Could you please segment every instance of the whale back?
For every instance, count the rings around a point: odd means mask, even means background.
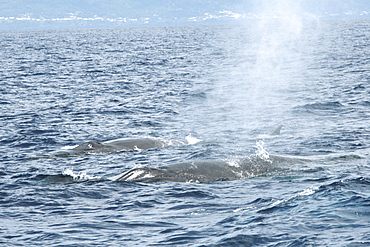
[[[126,139],[120,139],[104,142],[103,144],[117,150],[117,151],[130,150],[137,150],[137,149],[141,150],[145,150],[153,148],[159,148],[168,146],[169,145],[165,142],[159,139],[149,138],[130,138]]]
[[[224,160],[209,160],[186,162],[179,163],[171,165],[154,168],[148,167],[136,168],[124,173],[115,180],[120,181],[143,182],[145,183],[156,182],[199,182],[201,183],[215,181],[223,181],[241,179],[264,175],[271,173],[280,169],[278,165],[282,162],[285,162],[284,159],[279,160],[274,158],[273,160],[265,159],[256,156],[230,161]]]
[[[76,150],[84,151],[91,150],[96,150],[96,149],[104,147],[104,145],[102,143],[94,141],[88,141],[90,142],[86,142],[81,144],[74,148]]]

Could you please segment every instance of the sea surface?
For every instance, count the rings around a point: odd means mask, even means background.
[[[0,31],[0,246],[324,246],[370,246],[370,19],[356,20],[304,20],[273,22],[253,22],[242,25],[208,25],[98,29]],[[119,181],[113,178],[134,168],[168,166],[181,162],[231,160],[258,155],[267,161],[271,155],[297,157],[297,161],[265,174],[256,174],[238,180],[182,183],[172,182],[142,183]],[[88,141],[102,142],[122,138],[138,138],[143,137],[183,141],[187,139],[198,140],[187,144],[158,148],[105,153],[92,153],[59,157],[47,154],[70,148]],[[270,135],[279,125],[283,125],[279,135]],[[298,162],[302,158],[308,162]]]

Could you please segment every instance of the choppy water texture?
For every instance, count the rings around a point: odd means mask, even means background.
[[[167,246],[334,246],[370,246],[370,166],[369,162],[370,90],[370,20],[339,20],[304,23],[297,32],[285,33],[272,25],[214,26],[163,27],[77,30],[3,31],[0,35],[0,108],[0,221],[0,244],[6,246]],[[280,163],[273,169],[261,170],[233,180],[202,183],[181,183],[173,182],[141,183],[115,180],[122,174],[134,168],[170,166],[179,163],[218,160],[238,168],[238,159],[257,157],[274,166],[268,159],[289,156],[297,161]],[[143,138],[159,138],[184,142],[186,137],[202,140],[188,145],[168,145],[164,147],[60,156],[48,155],[89,141],[104,142],[120,138]],[[284,124],[280,135],[269,135],[279,124]],[[311,160],[301,163],[301,157]]]

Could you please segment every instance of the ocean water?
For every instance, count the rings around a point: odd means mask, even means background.
[[[0,246],[319,246],[370,246],[370,240],[370,20],[358,20],[312,21],[287,26],[282,23],[251,23],[244,25],[227,25],[119,28],[112,29],[0,31],[0,76]],[[294,162],[276,164],[279,169],[234,180],[184,183],[172,182],[144,183],[118,181],[114,178],[134,168],[170,166],[182,162],[232,160],[251,157],[256,155],[268,162],[271,156],[290,157]],[[48,154],[73,147],[87,141],[102,142],[122,138],[138,138],[142,137],[183,141],[187,138],[195,141],[189,144],[150,149],[74,155],[60,157]],[[270,135],[279,125],[283,125],[280,135]]]

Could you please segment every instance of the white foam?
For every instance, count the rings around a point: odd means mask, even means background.
[[[187,137],[185,138],[188,144],[191,145],[201,142],[201,140],[194,137],[190,135],[187,135],[189,136],[185,136]]]
[[[306,189],[298,193],[296,194],[298,195],[291,196],[291,197],[287,199],[283,199],[275,201],[271,206],[273,207],[279,205],[279,204],[287,202],[296,198],[300,196],[308,196],[314,194],[318,189],[318,187],[316,187],[312,188]]]
[[[298,193],[298,195],[302,196],[306,196],[314,194],[318,188],[316,187],[314,188],[306,189],[301,192]]]
[[[256,145],[257,148],[256,155],[260,158],[267,161],[270,157],[269,158],[269,154],[266,150],[265,147],[265,143],[261,140],[257,142]]]
[[[236,161],[238,160],[231,160],[227,161],[227,163],[230,167],[231,166],[239,168],[240,166],[240,164]]]
[[[139,151],[143,149],[138,148],[138,146],[134,146],[134,150]]]
[[[97,176],[91,176],[86,174],[86,172],[82,172],[78,173],[79,174],[74,173],[73,169],[69,168],[67,169],[65,169],[62,173],[62,175],[70,176],[75,180],[92,180],[101,179],[101,177]]]
[[[60,149],[62,150],[70,150],[75,148],[79,146],[77,145],[73,145],[75,146],[65,146]]]

